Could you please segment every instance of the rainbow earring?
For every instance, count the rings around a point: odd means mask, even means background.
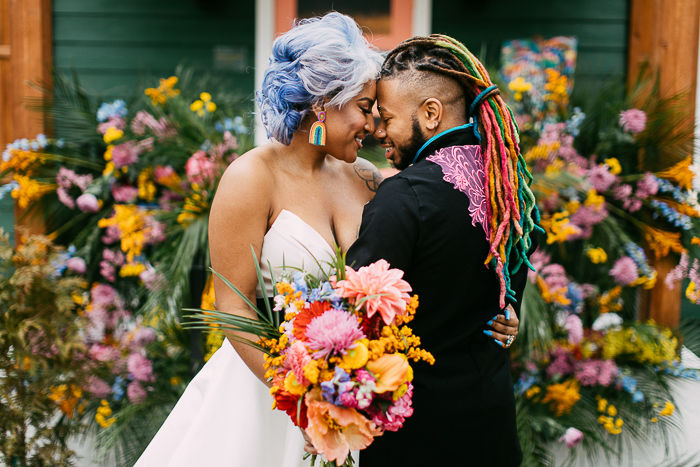
[[[318,114],[318,121],[314,122],[310,130],[309,141],[310,144],[320,146],[325,146],[326,140],[326,128],[324,122],[326,115],[324,111],[320,111]]]

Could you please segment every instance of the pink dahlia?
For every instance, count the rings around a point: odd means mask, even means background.
[[[573,314],[568,316],[566,323],[564,327],[568,332],[568,339],[569,343],[575,345],[580,343],[583,339],[584,335],[584,331],[582,322],[580,318],[576,315]]]
[[[405,419],[413,415],[412,398],[413,385],[409,382],[407,392],[390,406],[385,413],[379,408],[370,411],[372,416],[372,421],[380,428],[390,431],[397,431],[402,427]]]
[[[635,135],[641,132],[645,129],[647,117],[644,111],[637,109],[629,109],[620,113],[620,117],[619,124],[624,131],[628,131]]]
[[[408,293],[412,290],[410,285],[402,279],[404,272],[398,269],[389,269],[389,263],[382,259],[370,265],[363,267],[356,271],[346,265],[346,280],[338,281],[336,285],[339,295],[344,298],[355,299],[354,303],[364,300],[356,309],[360,310],[364,307],[369,319],[378,311],[386,324],[391,325],[397,315],[403,315],[410,300]]]
[[[98,211],[100,207],[97,198],[93,194],[85,193],[78,197],[76,201],[78,207],[81,211],[86,212],[94,213]]]
[[[135,379],[140,381],[151,382],[155,380],[153,373],[152,362],[142,355],[138,353],[133,353],[128,357],[127,364],[127,370],[133,375]]]
[[[119,186],[115,184],[111,187],[112,194],[116,202],[121,203],[131,203],[137,199],[139,192],[138,188],[132,186],[128,186],[124,185]]]
[[[289,364],[297,382],[304,387],[310,384],[310,383],[304,375],[303,367],[309,363],[312,359],[308,352],[308,351],[304,344],[300,340],[296,340],[290,347],[286,355]]]
[[[617,283],[623,286],[627,286],[635,281],[639,278],[638,268],[633,259],[627,256],[623,256],[616,261],[609,273]]]
[[[359,328],[359,323],[355,315],[339,310],[331,309],[314,318],[310,322],[306,327],[306,336],[308,340],[310,349],[318,351],[313,356],[317,359],[323,358],[333,353],[346,355],[348,349],[353,348],[356,341],[365,337],[365,336]]]
[[[66,267],[77,274],[85,274],[86,270],[87,270],[87,266],[85,262],[82,258],[77,257],[73,257],[68,259],[66,263]]]
[[[215,165],[213,161],[209,158],[205,152],[200,150],[193,154],[186,163],[185,170],[187,176],[191,183],[195,183],[201,185],[214,179]]]
[[[138,160],[139,150],[132,141],[131,141],[115,146],[112,150],[112,161],[114,164],[115,168],[120,168],[124,166],[129,166],[133,164]]]
[[[130,402],[134,404],[139,404],[145,401],[147,397],[147,393],[138,381],[132,381],[127,388],[127,395]]]
[[[586,175],[588,181],[595,190],[600,193],[604,192],[610,188],[618,179],[615,175],[609,172],[608,168],[604,165],[595,165],[587,171]]]
[[[566,432],[560,437],[559,442],[564,442],[566,446],[570,449],[574,447],[579,444],[582,440],[584,436],[582,432],[575,428],[571,427],[566,430]]]

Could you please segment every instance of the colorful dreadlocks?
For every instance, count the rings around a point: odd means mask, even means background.
[[[510,277],[524,264],[534,270],[527,257],[531,244],[530,233],[534,230],[544,231],[537,225],[540,221],[534,195],[529,187],[533,179],[519,150],[519,131],[511,110],[502,99],[483,65],[462,43],[448,36],[434,34],[428,37],[415,37],[400,44],[386,57],[381,73],[382,77],[397,75],[404,71],[416,70],[435,73],[455,79],[462,87],[469,105],[469,111],[474,123],[474,133],[481,145],[484,156],[486,178],[484,182],[490,225],[488,236],[490,251],[485,263],[494,266],[500,281],[500,306],[505,308],[505,297],[515,302],[515,293],[511,288]]]

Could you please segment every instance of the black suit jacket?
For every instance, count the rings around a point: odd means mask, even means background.
[[[356,269],[381,259],[387,260],[392,268],[401,268],[420,301],[415,319],[409,325],[421,339],[423,347],[434,355],[436,361],[433,367],[424,362],[414,364],[414,413],[397,433],[387,432],[361,454],[361,467],[391,466],[416,467],[436,465],[441,462],[460,462],[456,465],[509,467],[521,465],[522,453],[517,435],[514,397],[508,352],[483,333],[486,322],[501,312],[499,305],[499,282],[495,271],[486,268],[484,262],[488,255],[488,243],[481,225],[473,226],[469,211],[469,197],[444,180],[441,166],[424,159],[444,147],[476,144],[471,127],[450,131],[427,144],[415,164],[381,184],[374,199],[365,206],[359,237],[348,252],[347,263]],[[511,279],[517,302],[513,304],[517,314],[526,283],[527,269],[524,265]],[[534,238],[531,253],[537,246]]]

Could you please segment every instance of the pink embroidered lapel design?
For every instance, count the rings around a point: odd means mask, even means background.
[[[444,181],[453,184],[455,188],[466,194],[470,199],[469,211],[474,227],[478,221],[481,225],[488,238],[490,227],[488,221],[488,208],[485,193],[485,169],[480,145],[467,145],[465,146],[454,146],[441,149],[426,159],[437,164],[442,168]]]

